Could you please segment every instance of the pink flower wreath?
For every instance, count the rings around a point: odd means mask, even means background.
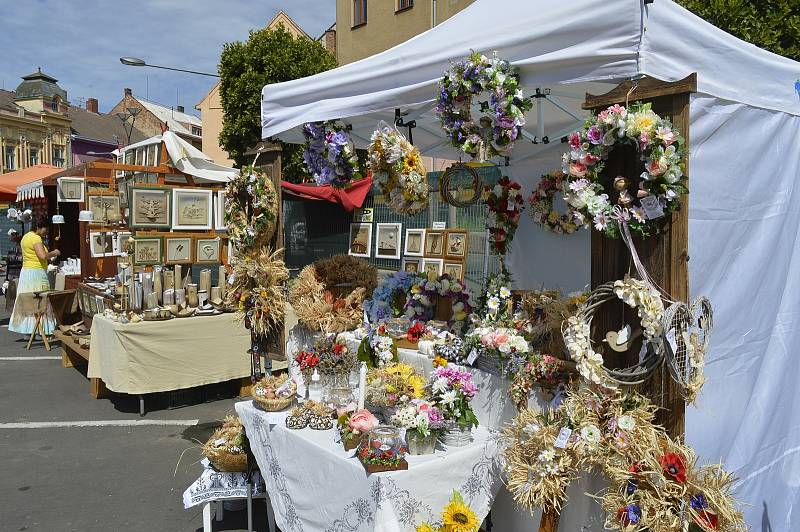
[[[553,210],[553,201],[556,194],[563,191],[563,187],[569,178],[561,171],[554,171],[549,174],[542,175],[537,187],[528,199],[530,207],[529,213],[533,220],[548,230],[558,234],[571,234],[583,226],[577,222],[574,209],[570,208],[566,213],[560,214]]]

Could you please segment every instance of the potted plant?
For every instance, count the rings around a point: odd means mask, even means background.
[[[338,425],[344,449],[347,451],[357,448],[366,434],[378,425],[378,420],[368,409],[362,409],[354,412],[347,411],[341,414],[338,418]]]
[[[469,444],[472,438],[471,429],[479,424],[470,404],[477,391],[470,372],[453,365],[435,367],[429,379],[426,389],[431,404],[439,409],[445,420],[446,424],[439,438],[442,443],[449,446],[461,446]]]
[[[410,454],[415,455],[433,454],[439,433],[445,427],[445,420],[438,408],[423,400],[416,400],[397,410],[392,419],[393,425],[406,429],[405,437],[408,448]]]

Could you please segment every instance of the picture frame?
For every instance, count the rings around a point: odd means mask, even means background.
[[[85,201],[85,182],[84,178],[74,177],[63,177],[57,179],[57,194],[58,202],[69,203],[79,203]]]
[[[463,281],[464,279],[464,264],[459,262],[445,262],[443,266],[443,273],[447,274],[456,279]]]
[[[372,231],[372,223],[351,223],[350,228],[348,250],[348,254],[352,256],[367,258],[371,257]]]
[[[213,199],[214,191],[209,189],[194,189],[172,188],[172,221],[171,226],[173,230],[211,230],[213,226]]]
[[[195,257],[194,262],[198,264],[217,264],[221,263],[221,244],[222,240],[218,237],[197,237],[195,240],[195,247],[194,245]]]
[[[356,222],[363,222],[361,223],[373,222],[374,212],[374,208],[370,207],[366,207],[364,208],[356,208],[353,212],[353,221]]]
[[[425,233],[424,248],[424,257],[444,257],[444,248],[445,230],[426,229]]]
[[[216,191],[215,197],[214,220],[214,226],[215,230],[223,231],[227,231],[227,226],[225,222],[224,216],[226,208],[226,198],[225,189]]]
[[[127,243],[133,236],[131,232],[119,232],[113,240],[113,256],[119,256],[125,251]]]
[[[109,256],[113,256],[113,237],[111,233],[103,232],[90,232],[89,235],[90,255],[95,258]]]
[[[164,263],[169,265],[193,263],[193,255],[194,245],[192,237],[166,237],[164,244]]]
[[[99,194],[96,193],[87,195],[87,210],[92,211],[92,218],[95,223],[100,223],[106,221],[118,221],[122,219],[120,204],[120,199],[119,195],[113,194]]]
[[[406,229],[404,247],[404,255],[409,256],[415,256],[420,257],[424,256],[425,229]]]
[[[445,257],[449,259],[463,260],[468,256],[469,240],[469,234],[466,230],[460,229],[454,229],[452,230],[447,230],[445,240]]]
[[[151,229],[170,229],[171,223],[172,199],[171,189],[167,187],[131,186],[129,192],[130,211],[129,216],[129,225],[134,228]]]
[[[399,260],[401,256],[402,223],[377,223],[375,243],[375,258],[394,259]]]
[[[402,260],[401,270],[410,273],[419,273],[422,271],[421,268],[422,258],[408,258],[404,257]]]
[[[163,248],[163,239],[159,237],[146,236],[148,237],[134,237],[133,262],[134,266],[147,265],[162,264]]]
[[[422,260],[420,273],[426,276],[432,271],[435,272],[436,277],[440,276],[443,272],[444,260],[442,259],[428,258],[423,258]]]

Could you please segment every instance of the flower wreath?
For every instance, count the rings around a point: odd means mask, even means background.
[[[331,121],[325,122],[306,123],[303,128],[303,132],[305,139],[305,147],[303,158],[307,169],[315,180],[316,184],[321,186],[328,185],[338,188],[344,188],[362,177],[359,172],[358,159],[353,142],[344,126]]]
[[[237,309],[236,318],[257,335],[266,335],[278,328],[283,321],[285,309],[284,283],[289,279],[289,273],[284,263],[282,250],[272,252],[267,246],[244,253],[238,253],[232,258],[233,282],[226,296],[227,304]]]
[[[380,194],[388,194],[389,198],[388,206],[391,211],[400,214],[415,215],[424,210],[428,204],[429,194],[426,169],[422,163],[422,157],[418,149],[393,127],[381,122],[377,130],[372,134],[371,143],[368,149],[368,161],[375,185]]]
[[[271,179],[267,174],[250,166],[244,168],[228,182],[225,191],[225,197],[226,201],[224,217],[229,237],[234,247],[244,249],[264,246],[273,236],[277,226],[277,213],[278,207],[277,194]]]
[[[536,188],[528,199],[530,207],[529,213],[534,221],[550,231],[559,234],[572,234],[582,226],[576,223],[575,213],[571,207],[567,213],[560,214],[553,209],[553,202],[556,194],[563,191],[568,179],[562,171],[554,171],[550,173],[542,175]]]
[[[439,83],[439,95],[436,111],[444,131],[454,147],[482,161],[497,155],[505,155],[509,153],[518,137],[525,122],[524,113],[532,108],[532,101],[525,97],[520,89],[518,70],[505,60],[501,60],[495,55],[490,59],[478,52],[472,52],[467,59],[453,63]],[[473,97],[485,91],[490,92],[488,108],[482,104],[482,110],[490,111],[491,115],[483,115],[476,123],[471,116],[471,106]]]
[[[473,311],[473,298],[469,290],[463,282],[444,273],[434,281],[422,276],[417,277],[414,284],[410,287],[404,307],[405,316],[410,319],[425,322],[433,319],[436,303],[439,297],[451,299],[453,313],[448,324],[453,331],[462,331],[468,317]]]
[[[624,222],[636,233],[645,237],[658,228],[658,219],[680,208],[680,194],[688,193],[682,160],[685,154],[683,139],[674,131],[671,122],[653,112],[650,104],[637,103],[627,108],[617,104],[588,119],[581,130],[573,133],[568,138],[571,151],[562,155],[562,169],[569,177],[569,182],[564,191],[567,203],[579,211],[578,224],[592,222],[598,231],[604,231],[608,236],[615,237],[620,233],[620,223]],[[614,147],[623,144],[633,145],[638,151],[646,169],[640,176],[638,190],[629,191],[630,181],[621,175],[614,179],[612,192],[603,182],[601,174],[606,160]],[[616,197],[616,205],[610,199],[610,193]]]
[[[387,319],[402,316],[407,295],[413,285],[418,282],[418,275],[404,271],[399,271],[381,278],[371,297],[364,302],[364,308],[371,323],[375,324]],[[402,293],[402,299],[398,298],[398,293]]]
[[[654,349],[657,355],[663,351],[662,336],[662,320],[664,312],[663,302],[657,290],[642,281],[627,277],[625,279],[602,285],[594,290],[587,301],[580,306],[577,313],[566,320],[562,327],[563,339],[570,357],[576,362],[578,372],[588,381],[610,389],[618,387],[616,376],[622,374],[605,368],[602,354],[594,350],[591,338],[591,322],[594,309],[609,297],[609,292],[631,307],[636,309],[641,322],[644,340],[648,347]],[[650,371],[656,366],[648,365]],[[631,377],[635,376],[630,371]]]
[[[490,242],[492,251],[498,255],[505,255],[513,239],[518,226],[521,213],[523,209],[524,200],[520,192],[521,185],[505,176],[504,175],[494,187],[485,187],[488,193],[487,202],[489,213],[486,224],[490,234]]]

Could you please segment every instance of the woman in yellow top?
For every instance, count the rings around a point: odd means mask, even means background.
[[[29,232],[25,234],[21,240],[21,245],[23,261],[17,288],[18,298],[20,293],[46,291],[50,289],[47,273],[48,260],[60,256],[60,250],[48,251],[42,239],[48,235],[49,224],[46,219],[37,219],[33,223]],[[22,309],[18,309],[19,305],[17,299],[9,323],[9,330],[15,332],[27,335],[34,334],[35,316],[28,314]],[[47,311],[43,324],[45,334],[51,335],[57,325],[51,309],[48,304]]]

